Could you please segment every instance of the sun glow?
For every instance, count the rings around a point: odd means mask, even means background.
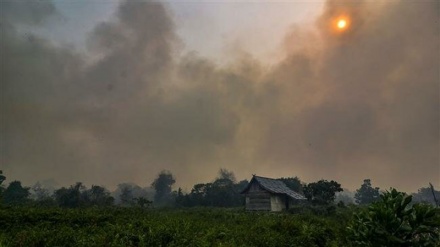
[[[349,30],[348,29],[350,25],[350,19],[348,16],[344,15],[345,16],[340,16],[332,20],[332,28],[335,30],[339,32],[343,32],[347,30]]]
[[[337,24],[337,26],[339,29],[343,29],[345,28],[347,24],[346,20],[342,19],[340,19]]]

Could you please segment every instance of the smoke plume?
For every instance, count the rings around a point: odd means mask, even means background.
[[[193,53],[181,54],[182,41],[177,36],[172,14],[166,4],[159,2],[123,1],[112,19],[96,26],[87,38],[88,56],[64,46],[55,46],[50,39],[22,31],[24,27],[46,25],[58,11],[51,2],[30,2],[10,1],[2,2],[1,15],[1,139],[1,166],[8,178],[18,179],[28,183],[51,178],[64,184],[71,184],[77,181],[112,186],[125,181],[135,182],[143,186],[150,184],[159,171],[166,169],[172,171],[180,185],[189,189],[193,184],[213,179],[221,166],[233,171],[239,179],[249,178],[253,174],[272,177],[297,176],[309,182],[323,178],[336,180],[349,189],[359,187],[364,178],[372,178],[375,184],[384,188],[392,186],[407,190],[415,190],[430,181],[440,186],[439,155],[439,3],[435,1],[389,1],[385,2],[328,0],[314,27],[297,28],[287,31],[281,50],[285,57],[271,67],[245,53],[238,54],[234,62],[222,67]],[[351,16],[350,27],[346,32],[336,32],[329,24],[339,15]]]

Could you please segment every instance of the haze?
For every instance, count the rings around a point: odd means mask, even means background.
[[[360,186],[364,178],[370,178],[375,186],[413,191],[430,183],[440,187],[439,122],[440,45],[438,24],[440,6],[438,1],[376,1],[276,2],[262,1],[240,2],[165,2],[149,1],[93,2],[10,1],[1,1],[0,79],[1,83],[1,168],[9,181],[16,179],[28,185],[52,178],[61,185],[69,185],[77,181],[114,187],[121,182],[134,182],[143,186],[148,186],[162,169],[170,170],[176,178],[176,185],[189,190],[195,183],[211,181],[221,167],[233,171],[238,179],[248,179],[254,174],[270,177],[299,176],[304,182],[313,182],[322,178],[336,180],[345,188],[355,189]],[[340,15],[350,16],[350,24],[345,32],[336,32],[331,22]]]

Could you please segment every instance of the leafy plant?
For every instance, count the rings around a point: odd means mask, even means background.
[[[348,229],[351,234],[351,239],[355,246],[368,246],[381,247],[408,246],[415,247],[422,246],[431,247],[440,246],[440,214],[439,209],[426,204],[415,204],[411,206],[412,197],[393,189],[387,191],[380,196],[381,200],[372,204],[364,211],[355,215]]]

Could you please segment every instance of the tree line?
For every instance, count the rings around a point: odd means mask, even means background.
[[[198,206],[209,207],[239,207],[245,205],[245,198],[241,193],[248,184],[247,180],[237,181],[233,172],[225,169],[220,169],[217,176],[212,182],[195,184],[189,192],[185,192],[180,188],[173,190],[176,179],[170,171],[161,171],[154,180],[149,187],[143,188],[135,184],[129,183],[119,184],[115,191],[111,192],[103,186],[93,185],[89,188],[79,182],[67,187],[62,187],[52,191],[39,183],[31,187],[23,186],[20,181],[12,181],[5,187],[6,176],[0,171],[0,203],[7,205],[23,205],[30,204],[44,206],[57,206],[69,208],[96,206],[111,206],[115,205],[125,207],[149,207],[153,206],[160,207],[194,207]],[[310,183],[304,183],[297,177],[283,177],[278,179],[283,181],[290,189],[305,196],[310,204],[321,205],[328,205],[336,203],[343,204],[350,201],[339,199],[343,189],[339,183],[335,181],[321,180]],[[351,201],[359,205],[368,205],[380,199],[380,188],[373,187],[370,179],[365,179]],[[412,195],[415,202],[423,202],[437,205],[435,198],[440,198],[440,192],[427,187],[421,189]]]

